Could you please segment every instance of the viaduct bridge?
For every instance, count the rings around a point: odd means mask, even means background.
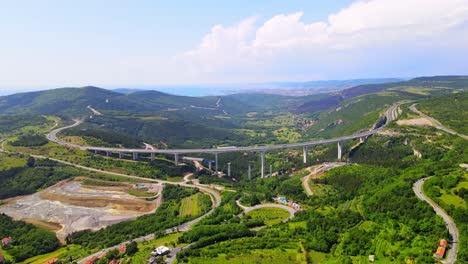
[[[379,119],[372,129],[351,135],[329,139],[324,139],[305,142],[260,146],[234,147],[226,147],[199,149],[139,149],[117,148],[86,146],[73,144],[60,140],[57,136],[58,133],[66,129],[80,125],[84,121],[75,119],[75,123],[71,125],[55,129],[46,135],[48,140],[64,146],[90,151],[96,153],[105,153],[108,157],[113,153],[118,153],[121,159],[125,153],[130,153],[135,161],[139,154],[143,154],[150,155],[152,161],[156,154],[163,154],[174,155],[174,161],[177,166],[181,155],[188,154],[212,154],[215,158],[214,162],[215,168],[214,168],[216,175],[218,172],[218,155],[223,153],[240,152],[256,152],[260,153],[261,161],[261,177],[265,178],[265,153],[269,151],[293,148],[303,148],[303,159],[304,163],[308,163],[308,148],[314,146],[333,143],[337,143],[338,149],[337,158],[341,161],[343,152],[343,142],[350,140],[359,139],[363,144],[367,138],[380,130],[393,120],[398,116],[398,110],[400,105],[409,101],[401,101],[391,106],[386,112],[384,116]],[[228,174],[230,177],[230,163],[228,163]],[[249,177],[250,175],[250,164],[249,166]]]

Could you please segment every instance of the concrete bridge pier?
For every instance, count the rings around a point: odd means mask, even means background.
[[[176,166],[180,165],[179,164],[179,156],[176,152],[176,154],[174,154],[174,161]]]
[[[106,155],[107,157],[111,156],[111,152],[110,151],[106,151]]]
[[[265,152],[263,151],[260,152],[261,160],[261,178],[264,178],[265,176]]]
[[[155,153],[151,153],[151,157],[150,160],[153,161],[154,161],[155,157]]]
[[[94,150],[94,153],[97,154],[98,154],[98,150]]]
[[[124,155],[124,153],[123,152],[119,152],[119,158],[122,159]]]
[[[137,160],[138,158],[138,153],[137,152],[133,152],[133,160]]]
[[[218,172],[218,153],[215,153],[215,173],[217,176]]]
[[[341,160],[342,159],[342,155],[343,141],[342,143],[341,141],[337,143],[338,149],[338,160]]]
[[[229,162],[227,163],[228,167],[228,170],[227,171],[228,177],[231,177],[231,162]]]
[[[366,137],[364,136],[362,137],[360,137],[360,144],[361,144],[365,143],[366,139]]]
[[[269,174],[271,178],[272,176],[272,165],[270,165],[269,168]]]
[[[304,164],[308,163],[308,146],[304,146],[303,149],[303,160]]]
[[[211,172],[212,168],[212,162],[208,162],[208,168]]]
[[[248,177],[249,181],[252,179],[251,174],[251,165],[249,162],[248,167]]]

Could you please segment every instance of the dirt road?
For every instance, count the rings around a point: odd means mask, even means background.
[[[342,166],[347,165],[347,163],[341,162],[333,162],[331,163],[324,163],[320,165],[309,167],[308,169],[311,173],[308,175],[302,178],[302,183],[307,195],[309,196],[313,195],[313,192],[310,187],[309,182],[311,178],[318,177],[325,172],[334,168]]]

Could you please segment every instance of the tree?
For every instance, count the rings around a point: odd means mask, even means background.
[[[30,156],[29,157],[27,161],[27,166],[30,167],[34,167],[35,163],[35,161],[34,157]]]
[[[133,241],[127,245],[127,248],[126,253],[131,256],[138,252],[137,242]]]

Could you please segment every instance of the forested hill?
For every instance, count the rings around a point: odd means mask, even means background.
[[[164,112],[187,110],[202,115],[236,114],[257,111],[263,112],[287,109],[294,112],[314,112],[324,110],[335,106],[348,99],[361,95],[387,90],[392,90],[404,95],[408,93],[408,89],[416,87],[428,89],[426,95],[434,93],[447,93],[454,89],[464,89],[468,87],[468,76],[438,76],[434,77],[421,77],[406,81],[361,85],[338,92],[298,97],[264,94],[238,94],[223,96],[189,97],[172,95],[156,91],[140,91],[124,94],[91,86],[79,88],[63,88],[34,92],[22,93],[0,97],[0,113],[4,115],[31,114],[41,114],[56,115],[68,118],[74,118],[90,114],[90,110],[85,108],[90,105],[98,110],[114,114],[121,112],[148,115]]]

